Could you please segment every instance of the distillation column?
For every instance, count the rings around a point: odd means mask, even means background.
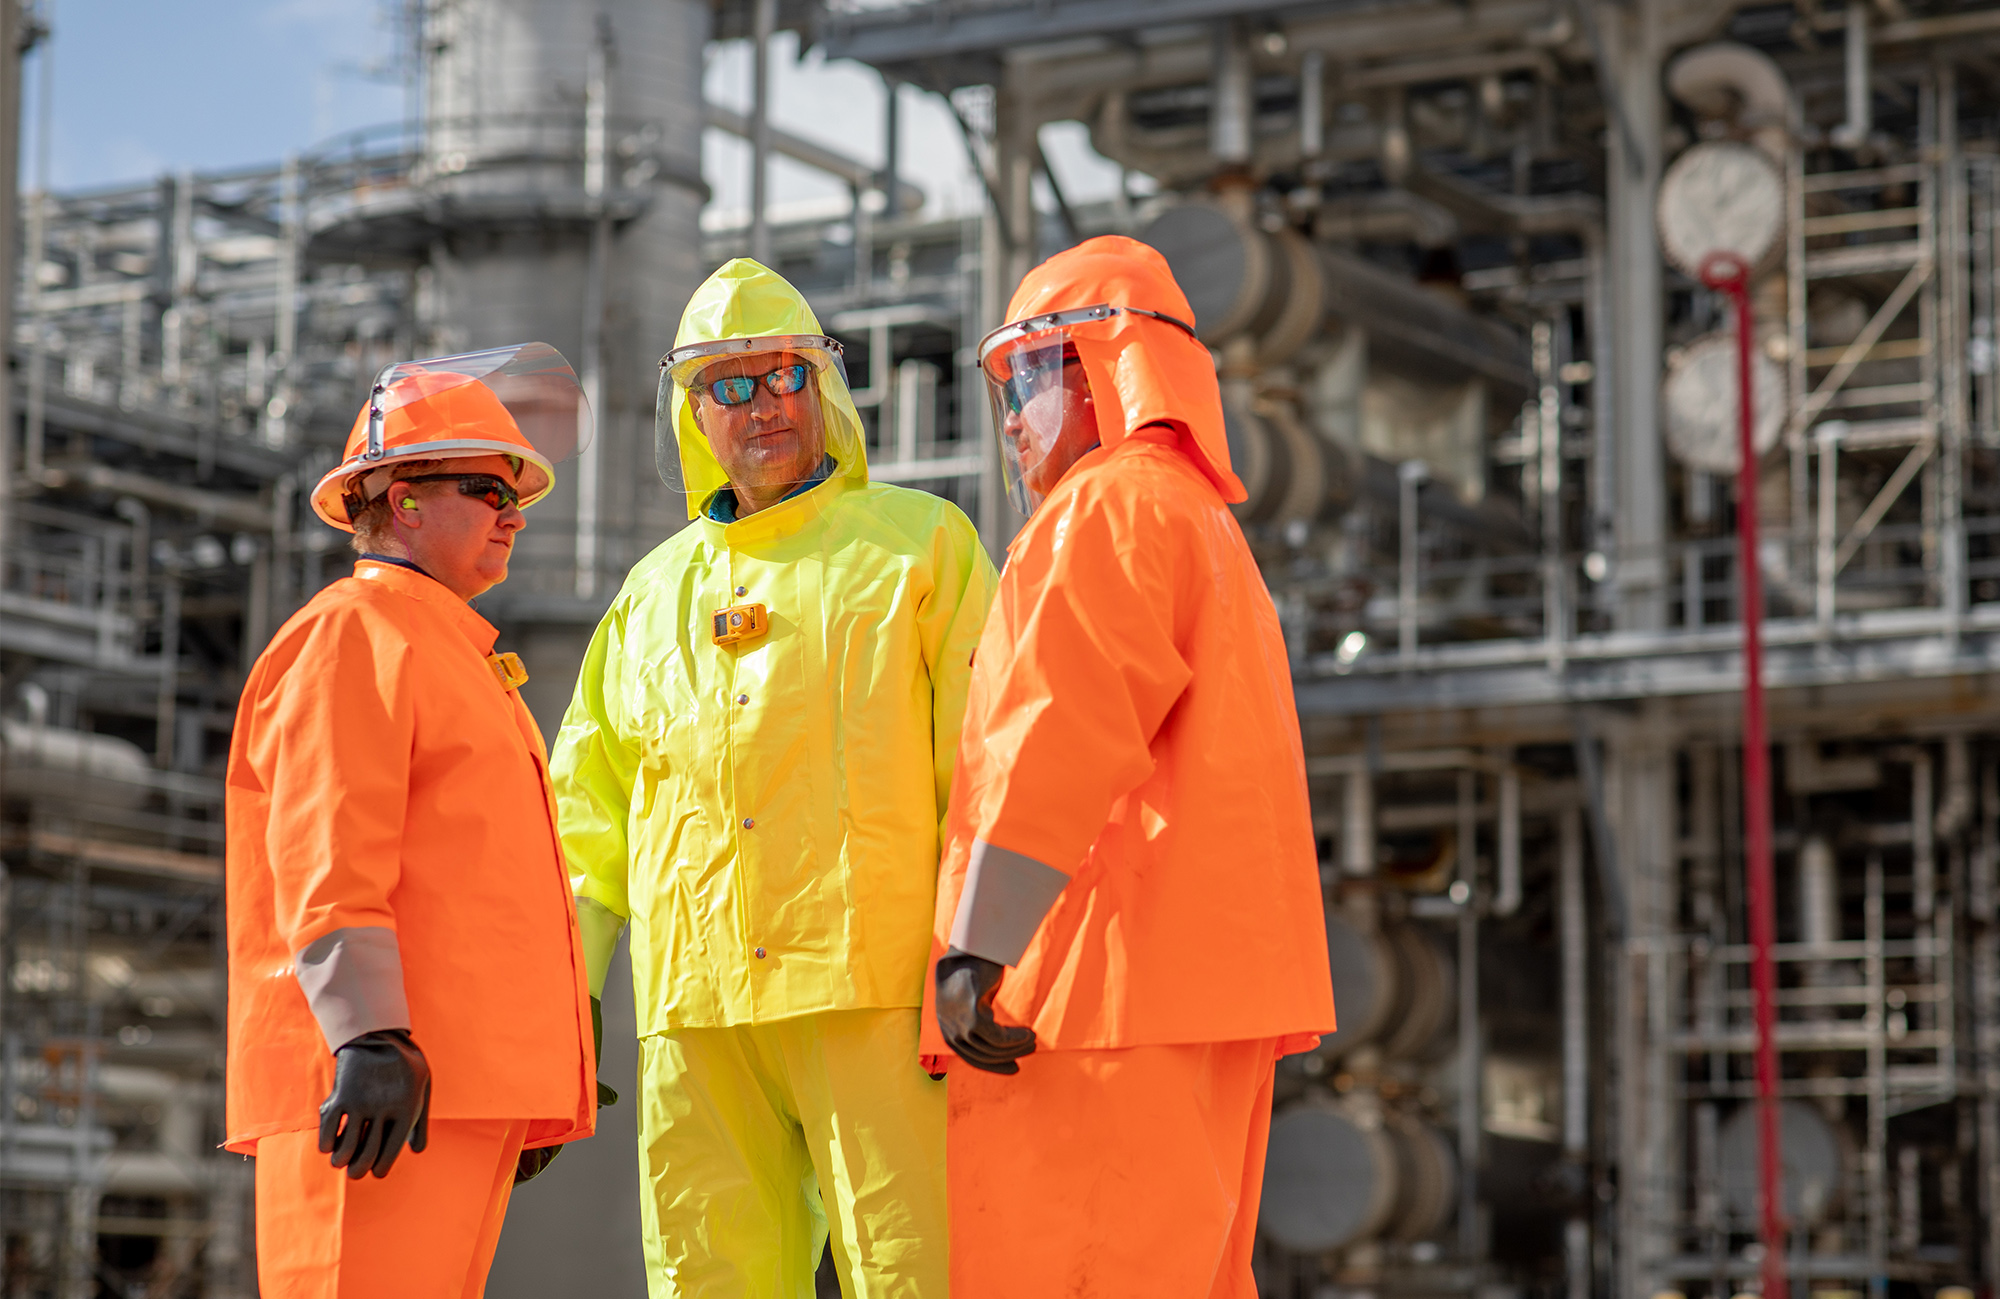
[[[710,28],[707,6],[687,0],[433,0],[426,17],[426,127],[421,170],[442,231],[429,250],[425,323],[453,350],[541,338],[561,349],[583,375],[593,367],[585,317],[601,304],[596,451],[560,469],[556,491],[534,512],[502,603],[520,608],[524,597],[576,597],[601,603],[633,561],[684,519],[657,484],[650,457],[655,361],[669,348],[681,309],[701,276],[698,216],[707,193],[700,176],[702,53]],[[546,728],[562,704],[531,687],[529,702]],[[586,487],[579,520],[579,485],[587,475],[595,481],[595,506]],[[601,258],[593,265],[593,237],[602,237]]]
[[[421,322],[451,351],[539,338],[561,349],[595,393],[595,450],[559,468],[557,489],[529,516],[509,583],[482,602],[533,673],[522,695],[552,738],[596,617],[633,562],[686,520],[680,501],[668,497],[653,467],[651,428],[657,359],[669,348],[684,305],[702,275],[698,216],[708,194],[700,176],[703,58],[711,18],[707,4],[689,0],[432,0],[426,12],[426,130],[420,173],[440,232],[427,252]],[[646,1293],[638,1240],[633,1021],[629,976],[621,957],[606,983],[604,1074],[627,1100],[600,1113],[597,1139],[577,1145],[514,1197],[487,1293],[495,1299],[571,1293],[638,1299]]]

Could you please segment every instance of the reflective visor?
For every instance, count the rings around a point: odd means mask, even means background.
[[[831,421],[824,393],[831,382],[845,392],[846,377],[842,344],[825,334],[800,334],[723,339],[678,347],[661,359],[655,423],[656,466],[664,484],[677,494],[688,495],[699,479],[685,463],[677,413],[684,406],[707,450],[722,466],[731,487],[780,496],[814,480],[826,455],[843,462],[858,452],[842,445],[845,428]]]
[[[1028,318],[993,331],[980,344],[979,359],[991,401],[1010,502],[1024,515],[1031,515],[1072,464],[1099,442],[1099,432],[1088,380],[1073,341],[1074,330],[1128,313],[1165,321],[1193,335],[1192,327],[1171,317],[1141,309],[1101,304]]]

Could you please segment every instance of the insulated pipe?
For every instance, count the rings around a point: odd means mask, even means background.
[[[852,190],[866,191],[879,184],[878,170],[857,159],[766,122],[772,155],[788,158],[843,182]],[[749,142],[755,137],[751,116],[711,102],[704,107],[706,125]],[[925,191],[902,176],[897,183],[899,209],[891,209],[906,215],[920,210],[927,200]]]
[[[1562,1142],[1564,1158],[1579,1169],[1587,1165],[1589,1154],[1589,1057],[1587,929],[1581,815],[1575,806],[1564,808],[1558,819],[1558,922],[1560,965],[1562,1072]],[[1565,1223],[1567,1290],[1570,1299],[1591,1299],[1591,1265],[1589,1218],[1578,1212]]]
[[[1325,54],[1314,49],[1304,54],[1301,61],[1298,105],[1300,154],[1306,158],[1316,158],[1323,152],[1325,145],[1324,71]]]
[[[20,1037],[17,1031],[0,1032],[0,1154],[12,1165],[18,1157],[14,1127],[16,1113],[16,1084],[21,1068]],[[9,932],[4,926],[10,922],[11,878],[5,870],[4,864],[0,864],[0,932]],[[0,996],[4,996],[4,987],[0,987]]]
[[[752,143],[751,210],[751,256],[767,267],[772,260],[768,212],[768,179],[771,138],[769,115],[770,85],[770,46],[777,20],[777,0],[753,0],[753,98],[751,118]]]
[[[162,585],[161,644],[159,654],[159,676],[156,697],[154,766],[164,770],[173,768],[176,749],[178,670],[181,628],[182,575],[177,561],[169,563]]]
[[[584,188],[593,209],[582,318],[582,384],[585,407],[589,416],[603,417],[603,332],[611,223],[605,200],[608,183],[609,152],[607,118],[614,45],[608,15],[598,14],[598,39],[591,51],[586,78]],[[582,600],[596,596],[600,563],[601,440],[594,437],[576,456],[577,512],[575,535],[574,594]]]
[[[902,132],[900,118],[900,83],[893,79],[885,78],[884,165],[882,171],[882,191],[884,195],[884,213],[892,220],[899,212],[900,162]]]
[[[1517,913],[1522,900],[1521,848],[1521,789],[1519,773],[1511,764],[1511,758],[1500,770],[1498,784],[1498,844],[1497,863],[1498,887],[1493,903],[1494,914],[1503,918]]]
[[[1867,0],[1849,0],[1846,12],[1845,69],[1847,120],[1831,133],[1832,142],[1842,147],[1853,148],[1865,143],[1872,129],[1871,54],[1869,40]]]
[[[1911,830],[1913,883],[1912,911],[1917,919],[1927,921],[1934,915],[1936,895],[1935,845],[1933,800],[1934,766],[1928,751],[1919,749],[1911,758]]]
[[[1808,946],[1819,946],[1838,942],[1840,937],[1840,913],[1837,875],[1832,847],[1823,836],[1813,835],[1805,840],[1799,852],[1799,903],[1801,940]]]
[[[44,472],[41,482],[53,487],[80,486],[117,493],[193,516],[199,522],[212,522],[251,532],[269,532],[273,525],[273,512],[255,497],[206,490],[160,480],[140,473],[85,461],[67,461]]]
[[[1754,143],[1781,158],[1788,142],[1788,129],[1796,116],[1792,91],[1782,69],[1767,54],[1734,41],[1719,41],[1692,48],[1674,58],[1666,73],[1668,92],[1702,118],[1729,122],[1751,134]]]
[[[1946,737],[1944,744],[1944,766],[1943,791],[1934,820],[1936,835],[1949,840],[1960,834],[1970,822],[1974,807],[1968,739],[1962,733]]]
[[[38,731],[48,727],[50,720],[50,697],[47,688],[38,682],[30,681],[22,684],[17,692],[28,714],[30,726]]]
[[[0,5],[0,338],[14,339],[14,306],[20,259],[17,250],[18,191],[21,102],[20,94],[23,15],[18,4]],[[15,400],[13,377],[0,367],[0,459],[0,483],[8,486],[0,495],[0,553],[9,549],[12,529],[14,469],[12,456]]]
[[[1483,1076],[1483,1046],[1479,1008],[1479,913],[1475,900],[1478,882],[1477,839],[1478,778],[1475,770],[1461,770],[1458,779],[1458,881],[1465,893],[1457,918],[1457,1028],[1460,1081],[1457,1121],[1459,1180],[1458,1225],[1461,1258],[1470,1262],[1478,1254],[1478,1198],[1482,1150]]]
[[[1252,151],[1253,81],[1248,48],[1231,23],[1217,25],[1214,41],[1214,60],[1211,100],[1210,149],[1220,163],[1239,165],[1249,163]]]
[[[1345,780],[1343,811],[1340,824],[1342,870],[1348,875],[1362,877],[1373,875],[1375,868],[1375,853],[1373,773],[1365,769],[1350,773]]]
[[[1418,501],[1420,487],[1430,477],[1427,465],[1418,458],[1402,461],[1397,470],[1399,486],[1399,587],[1398,596],[1399,654],[1406,661],[1415,657],[1419,637],[1420,543]]]
[[[1588,937],[1584,878],[1581,812],[1574,805],[1563,809],[1558,818],[1558,916],[1561,980],[1562,1102],[1562,1138],[1565,1156],[1581,1161],[1589,1156]]]
[[[114,506],[114,512],[131,526],[131,557],[128,599],[135,612],[145,596],[150,558],[150,533],[151,515],[145,504],[136,498],[127,495],[119,497]],[[274,536],[278,530],[274,521]]]

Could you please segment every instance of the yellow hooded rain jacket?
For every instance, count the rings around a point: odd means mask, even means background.
[[[550,767],[594,992],[599,992],[617,932],[630,919],[639,1033],[762,1023],[835,1009],[914,1007],[922,1002],[940,840],[972,659],[997,577],[971,523],[954,504],[928,493],[869,482],[860,419],[842,378],[829,369],[817,375],[834,474],[807,491],[730,524],[709,518],[703,506],[726,479],[679,392],[672,412],[694,521],[637,564],[595,632]],[[714,275],[690,304],[676,343],[821,332],[811,308],[786,281],[750,260],[736,260]],[[750,601],[767,605],[771,630],[759,639],[719,647],[709,639],[712,612]]]

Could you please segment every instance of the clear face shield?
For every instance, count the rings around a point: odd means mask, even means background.
[[[349,528],[357,512],[412,462],[501,456],[511,461],[513,482],[508,489],[523,509],[546,496],[553,486],[553,468],[589,444],[593,431],[592,414],[572,368],[557,350],[544,343],[535,342],[401,362],[383,368],[372,384],[368,400],[351,431],[344,460],[323,478],[311,496],[315,512],[334,527]]]
[[[844,392],[846,379],[842,346],[826,335],[776,335],[696,343],[674,349],[661,360],[655,427],[656,468],[667,487],[679,495],[705,497],[723,485],[767,495],[781,495],[814,480],[827,454],[839,455],[824,385],[837,381]]]
[[[1099,429],[1089,381],[1077,351],[1076,340],[1102,337],[1104,324],[1125,313],[1169,322],[1192,335],[1192,328],[1176,319],[1142,309],[1097,305],[1028,318],[993,331],[980,344],[979,361],[988,386],[1010,502],[1024,515],[1031,515],[1070,467],[1099,443]]]
[[[589,445],[594,431],[592,414],[573,368],[555,347],[538,341],[510,346],[402,362],[384,368],[371,389],[364,461],[377,461],[398,449],[386,444],[391,413],[421,401],[434,400],[452,388],[471,383],[481,384],[501,403],[525,443],[551,465],[565,461]],[[495,454],[518,454],[520,446],[502,433],[492,439]],[[479,440],[476,431],[468,430],[457,440],[470,444]]]

